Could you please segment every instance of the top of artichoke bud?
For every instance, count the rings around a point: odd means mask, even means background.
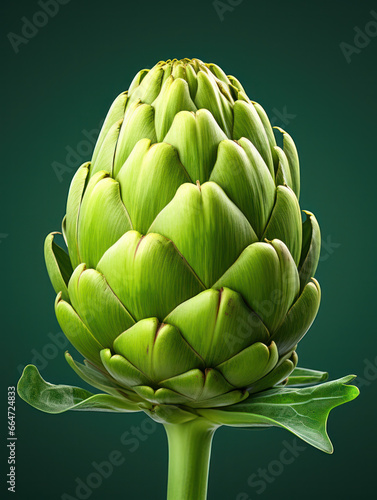
[[[168,100],[173,106],[169,113],[169,117],[165,117],[159,125],[156,138],[161,141],[167,132],[176,113],[183,110],[195,112],[200,109],[208,109],[215,118],[218,124],[228,138],[233,138],[233,116],[232,109],[234,102],[240,98],[238,93],[243,92],[246,100],[246,95],[240,83],[233,77],[227,77],[220,67],[214,64],[206,64],[197,59],[188,59],[178,60],[174,59],[160,62],[147,73],[145,69],[138,73],[131,84],[128,94],[131,102],[140,99],[142,103],[152,104],[156,109]]]
[[[264,109],[257,103],[249,99],[239,81],[234,76],[227,76],[221,68],[215,64],[204,63],[198,59],[176,59],[158,62],[151,70],[143,69],[134,77],[129,89],[118,96],[110,109],[93,154],[91,175],[105,168],[115,177],[138,141],[143,138],[149,139],[152,144],[163,142],[173,145],[177,150],[193,182],[197,180],[202,183],[208,180],[216,159],[217,146],[224,139],[238,140],[244,137],[250,140],[259,152],[271,173],[275,175],[279,173],[280,184],[289,185],[299,198],[300,180],[297,152],[293,142],[288,134],[284,133],[284,151],[277,147],[273,130]],[[104,161],[112,161],[112,165],[106,165]],[[196,134],[197,145],[192,140]]]

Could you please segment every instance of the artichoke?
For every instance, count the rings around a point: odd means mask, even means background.
[[[232,404],[286,379],[297,363],[296,346],[315,318],[320,303],[320,287],[313,278],[320,253],[320,229],[314,216],[307,211],[307,220],[303,225],[298,200],[300,187],[299,160],[293,140],[282,129],[283,148],[278,147],[269,121],[262,107],[250,100],[235,77],[227,77],[218,66],[195,60],[159,62],[152,70],[138,73],[129,90],[116,98],[107,116],[90,162],[80,167],[71,184],[63,227],[69,258],[53,242],[54,234],[47,237],[45,249],[47,267],[56,293],[56,315],[62,330],[81,354],[118,383],[149,402],[213,407]]]
[[[206,412],[234,409],[246,402],[255,401],[274,387],[284,390],[283,385],[291,380],[301,383],[321,380],[312,371],[298,372],[296,348],[316,316],[320,302],[320,287],[314,277],[320,254],[320,229],[315,216],[306,210],[303,223],[299,204],[300,184],[299,158],[292,137],[280,128],[273,129],[264,109],[249,98],[239,81],[214,64],[206,64],[196,58],[158,62],[151,70],[142,70],[134,78],[128,90],[117,97],[110,108],[97,141],[91,161],[79,167],[71,183],[62,230],[68,253],[54,242],[56,233],[51,233],[45,241],[45,260],[52,284],[57,294],[55,309],[58,322],[70,342],[87,360],[84,366],[67,356],[68,362],[82,378],[116,398],[122,411],[145,411],[170,429],[189,422],[212,422],[204,427],[209,432],[222,423]],[[170,498],[202,498],[204,488],[196,490],[170,490]],[[167,433],[173,442],[176,430]]]

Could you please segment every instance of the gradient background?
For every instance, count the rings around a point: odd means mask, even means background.
[[[42,241],[49,232],[60,228],[69,184],[76,168],[90,157],[92,146],[82,131],[97,129],[114,97],[127,88],[136,71],[167,58],[195,57],[220,65],[226,72],[238,76],[250,97],[263,105],[276,125],[284,127],[294,138],[300,153],[302,173],[301,207],[314,211],[321,225],[324,246],[317,276],[322,286],[323,298],[318,318],[299,348],[300,365],[329,371],[332,379],[354,372],[360,376],[361,397],[330,414],[329,430],[336,452],[330,457],[308,446],[259,494],[247,479],[260,468],[268,468],[294,436],[277,429],[255,432],[221,428],[215,436],[210,477],[209,500],[235,500],[288,498],[295,499],[367,498],[375,494],[377,351],[374,316],[376,309],[376,141],[377,35],[347,61],[340,47],[341,41],[354,45],[355,25],[362,30],[372,18],[371,10],[377,11],[377,1],[255,2],[245,0],[219,18],[212,1],[70,1],[15,54],[7,33],[21,34],[23,16],[30,20],[41,9],[36,1],[8,0],[1,3],[2,86],[2,160],[0,246],[2,269],[1,325],[3,342],[2,419],[5,415],[7,386],[16,385],[21,366],[33,361],[40,365],[42,376],[52,383],[82,384],[63,359],[64,347],[52,348],[49,334],[60,332],[53,310],[54,294],[44,266]],[[145,414],[123,415],[74,412],[56,416],[39,413],[17,398],[17,493],[13,497],[29,500],[84,498],[76,495],[76,477],[84,481],[94,470],[92,463],[106,461],[113,450],[119,450],[125,461],[86,498],[164,499],[167,473],[167,447],[163,426],[145,427]],[[121,444],[121,435],[142,424],[150,433],[135,443]],[[52,167],[53,161],[68,166],[60,181]],[[1,494],[7,493],[4,477],[8,467],[2,461]],[[76,159],[67,158],[67,147],[77,153]]]

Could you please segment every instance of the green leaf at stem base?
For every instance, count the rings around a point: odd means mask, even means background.
[[[222,409],[197,409],[198,414],[219,425],[223,425],[239,427],[250,427],[271,426],[282,427],[296,435],[309,444],[327,453],[333,453],[333,447],[326,430],[327,419],[331,409],[357,398],[359,391],[356,386],[345,385],[356,376],[350,375],[340,379],[324,383],[314,387],[294,388],[280,387],[264,391],[258,394],[252,395],[244,401]]]
[[[17,388],[20,397],[32,406],[47,413],[58,414],[70,410],[117,412],[126,412],[143,411],[160,423],[179,424],[203,417],[212,425],[219,426],[223,425],[248,428],[279,427],[286,429],[311,445],[327,453],[333,453],[333,447],[326,430],[327,421],[330,411],[335,407],[355,399],[359,393],[358,387],[347,384],[356,377],[351,375],[332,381],[309,387],[296,387],[325,380],[327,373],[302,368],[294,370],[287,383],[292,387],[280,386],[251,395],[243,401],[220,409],[216,408],[189,408],[177,405],[152,405],[128,398],[126,393],[117,395],[115,391],[110,394],[95,394],[77,387],[49,384],[42,378],[35,366],[27,365],[20,379]],[[81,372],[82,365],[76,364],[75,369]]]
[[[137,404],[130,402],[124,397],[105,394],[94,394],[81,388],[63,385],[54,385],[46,382],[41,376],[37,368],[33,365],[27,365],[17,385],[18,395],[28,403],[39,410],[47,413],[56,414],[62,413],[69,410],[74,410],[112,412],[128,412],[141,411]]]

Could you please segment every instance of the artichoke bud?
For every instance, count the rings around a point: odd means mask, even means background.
[[[214,64],[206,64],[197,59],[159,61],[151,70],[140,70],[128,89],[116,98],[106,117],[90,162],[79,167],[71,183],[63,227],[68,254],[54,242],[55,232],[48,236],[45,245],[46,264],[53,287],[58,295],[55,306],[58,322],[71,343],[90,363],[107,376],[110,385],[151,403],[202,408],[233,404],[254,393],[284,382],[297,364],[296,346],[316,317],[320,300],[320,287],[313,277],[319,260],[320,244],[320,227],[311,211],[303,224],[299,202],[300,180],[298,153],[292,138],[282,129],[273,129],[266,113],[259,104],[249,99],[241,83]],[[284,136],[282,147],[277,146],[275,134]]]

